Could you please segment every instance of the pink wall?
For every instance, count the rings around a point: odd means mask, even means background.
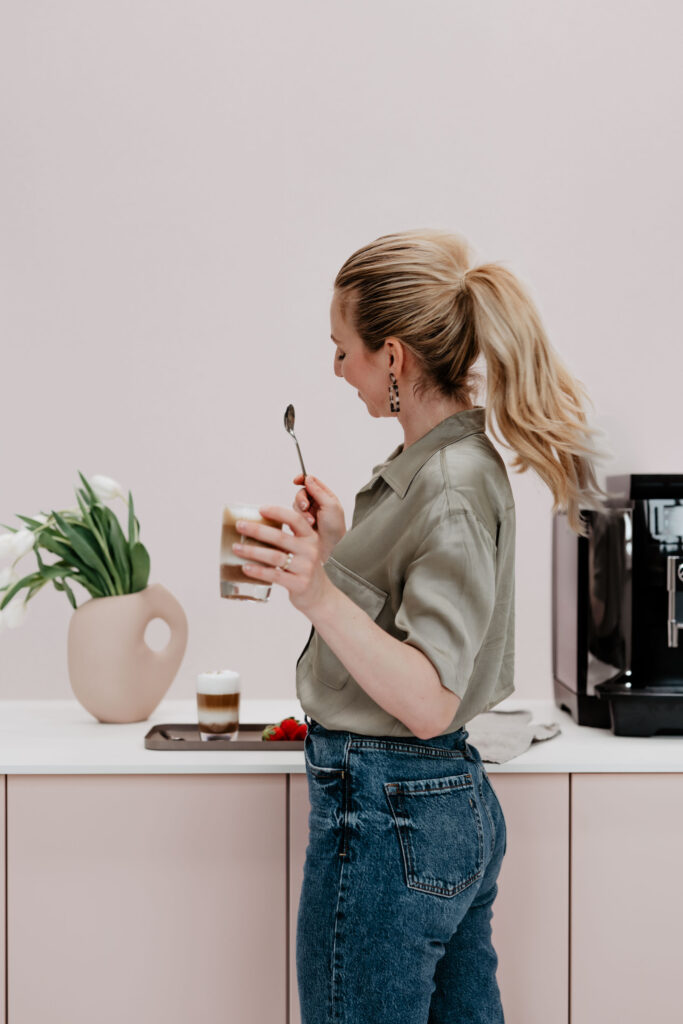
[[[677,287],[681,272],[681,141],[671,126],[680,121],[680,4],[661,2],[655,19],[643,5],[587,0],[560,6],[520,0],[514,4],[289,3],[252,6],[170,0],[103,3],[72,0],[55,6],[12,4],[5,12],[0,40],[0,267],[2,421],[0,522],[18,525],[13,515],[73,505],[77,471],[110,475],[132,490],[156,580],[175,593],[189,615],[188,652],[168,696],[191,697],[197,672],[224,666],[241,670],[247,697],[293,696],[294,666],[310,627],[279,589],[265,607],[237,607],[218,598],[217,565],[221,503],[232,498],[290,504],[298,465],[294,445],[281,426],[284,406],[296,403],[299,438],[307,465],[340,495],[350,516],[354,492],[402,437],[397,423],[371,420],[353,390],[333,376],[328,314],[333,277],[350,252],[384,232],[432,225],[465,233],[480,260],[502,260],[530,286],[554,345],[591,393],[614,454],[608,472],[681,471],[679,394],[683,356],[678,330]],[[530,476],[511,476],[518,510],[517,683],[519,697],[550,697],[550,493]],[[72,610],[64,595],[47,588],[31,601],[23,627],[0,634],[0,697],[69,698],[65,635]],[[159,622],[148,632],[153,646],[162,646],[167,630]]]

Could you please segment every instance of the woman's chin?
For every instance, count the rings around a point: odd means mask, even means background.
[[[377,412],[359,392],[357,392],[358,397],[363,401],[369,414],[375,418],[379,418],[381,414]]]

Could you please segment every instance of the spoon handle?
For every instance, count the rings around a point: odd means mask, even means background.
[[[298,442],[295,437],[294,438],[301,466],[302,472],[305,478],[306,474],[307,475]]]

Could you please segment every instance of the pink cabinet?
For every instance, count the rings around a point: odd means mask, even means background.
[[[70,1024],[150,1024],[185,1024],[190,1020],[234,1020],[244,1024],[299,1024],[296,974],[296,922],[307,840],[309,804],[306,774],[201,773],[181,775],[0,775],[0,1024],[66,1021]],[[554,773],[490,772],[507,821],[508,843],[494,906],[493,931],[506,1024],[639,1024],[645,1018],[668,1024],[680,1021],[679,962],[683,947],[683,887],[678,883],[683,856],[683,773]]]
[[[566,1024],[569,992],[569,778],[568,774],[494,773],[489,777],[502,806],[507,826],[507,849],[500,875],[492,925],[494,945],[499,957],[498,979],[501,991],[506,1024]],[[299,1022],[295,956],[296,918],[306,850],[309,803],[306,775],[290,775],[290,834],[289,931],[290,1023]]]
[[[680,879],[683,862],[683,775],[679,773],[591,773],[572,776],[571,999],[570,1024],[602,1024],[606,1021],[617,1021],[621,1024],[640,1024],[644,1020],[667,1024],[678,1024],[683,1019],[680,985],[683,950],[683,886]]]
[[[289,960],[288,966],[289,982],[289,1024],[298,1024],[300,1017],[296,970],[296,928],[299,897],[303,880],[303,870],[308,839],[308,816],[310,807],[308,795],[307,774],[290,774],[290,785],[289,878],[288,887],[289,905],[288,938]]]
[[[8,776],[8,1021],[12,1024],[63,1022],[70,1024],[138,1024],[233,1020],[245,1024],[286,1024],[286,892],[287,778],[285,774],[241,774]]]
[[[6,1002],[6,992],[5,965],[6,961],[5,930],[6,895],[5,886],[5,804],[7,777],[0,774],[0,1024],[6,1024],[6,1016],[5,1012]]]

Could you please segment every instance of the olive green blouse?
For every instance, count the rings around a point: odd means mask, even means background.
[[[513,693],[514,621],[515,505],[504,462],[485,432],[485,408],[479,406],[449,416],[406,449],[401,444],[385,461],[374,468],[371,480],[357,492],[351,527],[334,548],[324,567],[330,580],[391,635],[421,650],[433,664],[444,686],[462,698],[457,713],[443,733],[450,733]],[[370,698],[313,628],[296,669],[297,696],[304,711],[325,728],[378,736],[412,736],[411,730]]]

